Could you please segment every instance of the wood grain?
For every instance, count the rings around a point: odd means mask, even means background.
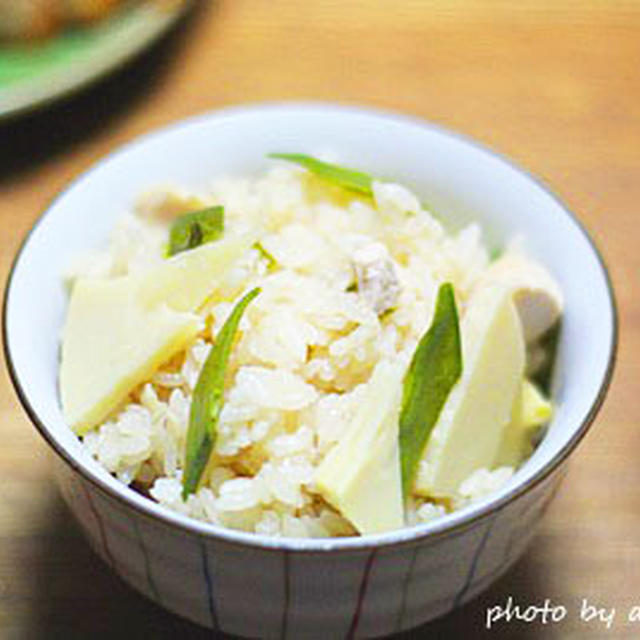
[[[640,178],[640,4],[635,1],[593,0],[505,1],[369,0],[300,2],[293,0],[204,0],[180,27],[127,69],[86,92],[46,112],[0,126],[0,271],[4,280],[19,243],[44,206],[71,178],[114,148],[140,134],[178,118],[225,105],[275,99],[317,99],[374,105],[418,115],[461,131],[512,157],[549,183],[585,223],[608,260],[618,297],[622,331],[617,372],[608,400],[587,440],[578,449],[568,477],[530,550],[514,570],[473,603],[405,638],[485,637],[564,638],[640,637],[640,624],[624,623],[627,608],[640,602],[640,428],[640,396],[636,387],[640,374],[639,224]],[[211,638],[210,634],[157,608],[121,584],[88,549],[53,487],[45,447],[19,406],[3,366],[0,390],[0,415],[3,437],[0,455],[0,636],[10,638],[104,637]],[[485,607],[504,602],[509,595],[523,605],[551,600],[571,609],[565,621],[548,627],[513,622],[483,633]],[[581,598],[619,610],[612,630],[578,620]]]

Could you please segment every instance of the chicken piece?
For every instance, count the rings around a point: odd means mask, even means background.
[[[177,217],[183,214],[205,208],[207,205],[200,197],[196,196],[179,193],[167,188],[168,189],[155,190],[144,193],[137,201],[135,206],[136,210],[140,217],[152,220],[168,222],[172,221]]]
[[[353,255],[353,265],[356,277],[357,290],[371,308],[379,315],[394,307],[400,294],[400,287],[393,262],[386,247],[382,243],[374,242],[359,248]]]
[[[513,293],[513,297],[523,328],[526,343],[531,344],[537,340],[559,320],[563,307],[563,296],[557,283],[545,268],[518,252],[508,252],[491,264],[478,281],[477,287],[498,284],[509,287]]]

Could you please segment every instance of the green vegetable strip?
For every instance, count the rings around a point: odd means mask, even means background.
[[[532,376],[532,380],[548,398],[551,393],[551,386],[553,375],[554,365],[556,361],[556,357],[562,322],[558,321],[543,334],[538,340],[538,346],[544,355],[544,361],[540,369]]]
[[[459,325],[453,289],[451,283],[444,283],[439,289],[435,312],[431,326],[421,340],[414,354],[403,384],[403,395],[399,423],[399,440],[403,493],[405,497],[409,495],[425,445],[451,390],[462,373],[462,358]]]
[[[193,394],[190,411],[186,445],[186,458],[183,479],[182,499],[186,500],[188,495],[195,492],[208,461],[216,439],[218,419],[222,408],[226,368],[234,338],[241,318],[247,306],[260,292],[260,288],[255,288],[244,296],[235,307],[220,331],[199,375]]]
[[[277,261],[273,255],[265,249],[263,245],[258,240],[253,246],[267,262],[267,267],[269,270],[274,269],[278,265]]]
[[[321,161],[305,154],[285,153],[272,153],[267,156],[276,159],[280,159],[292,162],[298,164],[319,177],[339,186],[361,193],[368,196],[372,196],[372,186],[373,178],[369,175],[360,171],[335,165]]]
[[[172,256],[183,251],[195,248],[201,245],[215,240],[222,235],[224,228],[224,209],[221,205],[187,213],[177,218],[171,226],[170,231],[168,255]]]

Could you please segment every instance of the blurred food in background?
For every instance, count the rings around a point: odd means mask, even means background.
[[[90,84],[128,62],[141,52],[149,47],[175,24],[190,4],[192,0],[0,0],[0,120],[44,106]]]
[[[181,4],[181,0],[0,0],[0,41],[37,40],[51,36],[69,27],[90,24],[103,19],[128,6],[144,4],[175,6]]]

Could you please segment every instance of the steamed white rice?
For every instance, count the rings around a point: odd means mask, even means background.
[[[313,480],[315,468],[347,428],[373,369],[381,359],[409,359],[430,323],[439,285],[446,281],[454,284],[460,314],[490,260],[477,223],[450,235],[410,191],[397,184],[374,183],[374,200],[357,197],[327,186],[303,171],[277,166],[258,179],[229,178],[217,181],[207,193],[183,193],[171,186],[141,198],[134,212],[125,214],[116,227],[108,251],[87,256],[73,269],[77,273],[108,277],[133,272],[163,259],[169,221],[177,214],[201,206],[224,204],[226,229],[263,228],[262,249],[251,248],[217,286],[212,303],[201,310],[204,328],[197,340],[131,394],[129,400],[109,420],[85,436],[84,443],[95,458],[125,484],[133,483],[167,508],[226,527],[275,536],[314,537],[353,535],[356,530],[315,491]],[[213,455],[199,490],[184,503],[181,497],[181,478],[191,394],[213,339],[239,298],[256,285],[263,290],[246,310],[229,363],[228,386]],[[411,498],[407,513],[407,525],[428,521],[500,487],[514,472],[510,467],[492,471],[482,470],[463,484],[456,504],[439,504]]]

